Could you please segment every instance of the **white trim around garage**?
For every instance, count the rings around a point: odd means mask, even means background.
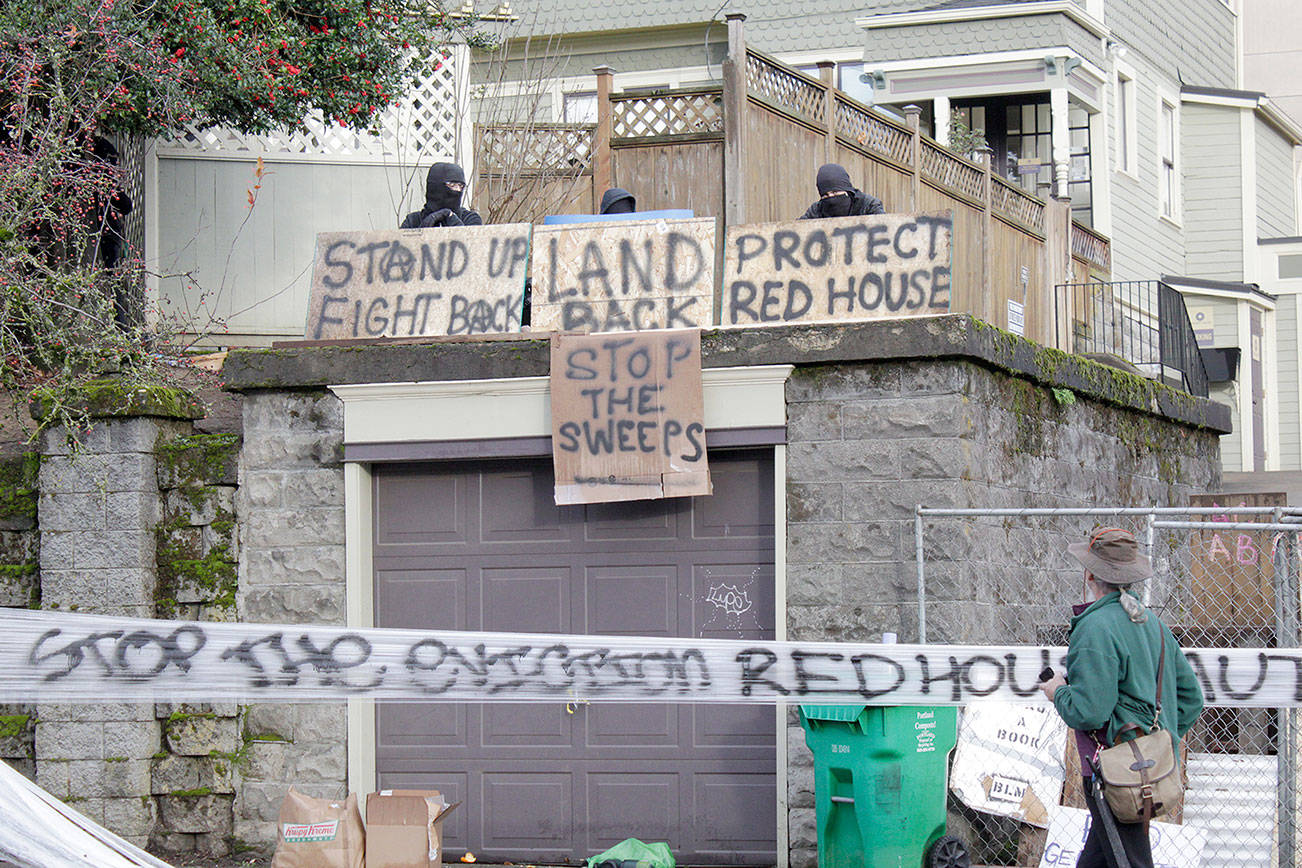
[[[344,403],[345,445],[546,437],[552,435],[548,377],[524,377],[507,379],[343,385],[330,388]],[[785,365],[704,369],[703,374],[705,425],[708,430],[776,427],[785,425],[785,381],[793,367]]]
[[[374,599],[373,558],[373,510],[372,483],[369,465],[351,462],[345,465],[345,599],[347,626],[351,628],[370,628],[374,626],[373,603]],[[347,714],[347,773],[349,790],[358,794],[359,800],[364,806],[366,795],[375,789],[376,749],[375,702],[368,699],[349,699]]]

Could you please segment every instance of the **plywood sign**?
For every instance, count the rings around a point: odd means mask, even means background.
[[[561,334],[552,337],[550,390],[556,503],[561,505],[702,495],[712,493],[705,446],[699,329],[639,333],[594,335]]]
[[[318,234],[306,334],[310,340],[383,338],[516,332],[520,331],[531,227],[527,224],[365,232],[335,232]]]
[[[708,327],[714,323],[715,219],[709,218],[674,220],[635,221],[581,225],[568,224],[535,227],[533,236],[531,326],[534,331],[593,332]]]
[[[1275,556],[1277,546],[1287,541],[1285,532],[1206,529],[1190,532],[1189,550],[1192,591],[1188,616],[1192,622],[1206,626],[1271,628],[1275,622]],[[1287,496],[1282,493],[1192,494],[1188,500],[1193,507],[1215,507],[1217,511],[1199,516],[1197,520],[1215,523],[1244,523],[1271,520],[1270,516],[1236,513],[1235,507],[1281,507],[1287,505]]]
[[[848,321],[948,313],[951,283],[952,212],[929,214],[891,214],[733,226],[727,231],[722,298],[722,324],[745,325]]]

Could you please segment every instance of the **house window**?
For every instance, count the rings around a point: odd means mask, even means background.
[[[1116,83],[1117,104],[1116,109],[1117,156],[1116,165],[1119,170],[1134,175],[1136,171],[1137,132],[1136,119],[1135,83],[1133,78],[1118,71]]]
[[[877,94],[871,73],[864,62],[848,62],[838,64],[836,77],[837,87],[854,99],[867,105],[874,105],[877,100]]]
[[[1159,179],[1160,214],[1174,220],[1177,213],[1176,140],[1176,110],[1174,105],[1165,100],[1161,101],[1159,143],[1160,150]]]
[[[593,92],[573,92],[564,94],[563,99],[562,122],[569,123],[597,123],[597,94]]]
[[[1086,109],[1074,104],[1069,107],[1068,118],[1070,146],[1070,155],[1068,193],[1071,199],[1071,210],[1073,219],[1086,226],[1092,226],[1091,142],[1090,133],[1090,117]]]

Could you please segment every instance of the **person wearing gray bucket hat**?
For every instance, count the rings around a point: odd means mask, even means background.
[[[1204,702],[1200,684],[1169,628],[1144,607],[1131,588],[1154,575],[1150,559],[1141,553],[1134,535],[1124,529],[1104,528],[1094,531],[1086,542],[1070,544],[1066,551],[1084,567],[1084,602],[1074,606],[1069,632],[1065,677],[1059,673],[1039,685],[1064,721],[1075,731],[1085,782],[1086,799],[1093,821],[1076,866],[1085,868],[1150,868],[1154,865],[1147,823],[1114,823],[1127,862],[1116,866],[1103,833],[1104,825],[1089,779],[1089,762],[1102,746],[1110,745],[1124,727],[1132,722],[1146,731],[1154,719],[1159,654],[1166,675],[1162,682],[1158,723],[1180,739],[1200,715]]]
[[[1106,528],[1094,533],[1088,542],[1075,543],[1068,546],[1068,552],[1099,581],[1117,585],[1129,585],[1145,580],[1153,575],[1150,558],[1139,553],[1138,544],[1133,534],[1121,529]]]

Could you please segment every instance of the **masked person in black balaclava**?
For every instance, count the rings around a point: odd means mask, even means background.
[[[473,210],[461,207],[461,200],[465,185],[464,171],[453,163],[434,163],[428,171],[426,185],[426,200],[423,209],[408,214],[399,226],[403,229],[459,226],[464,225],[482,225],[483,221],[480,215]]]
[[[821,199],[811,205],[799,219],[810,219],[832,217],[855,216],[885,213],[882,203],[879,199],[863,192],[853,186],[846,170],[838,164],[826,164],[817,169],[816,184]]]
[[[605,191],[602,197],[599,214],[615,214],[632,213],[636,211],[636,200],[627,190],[620,188],[612,188]]]

